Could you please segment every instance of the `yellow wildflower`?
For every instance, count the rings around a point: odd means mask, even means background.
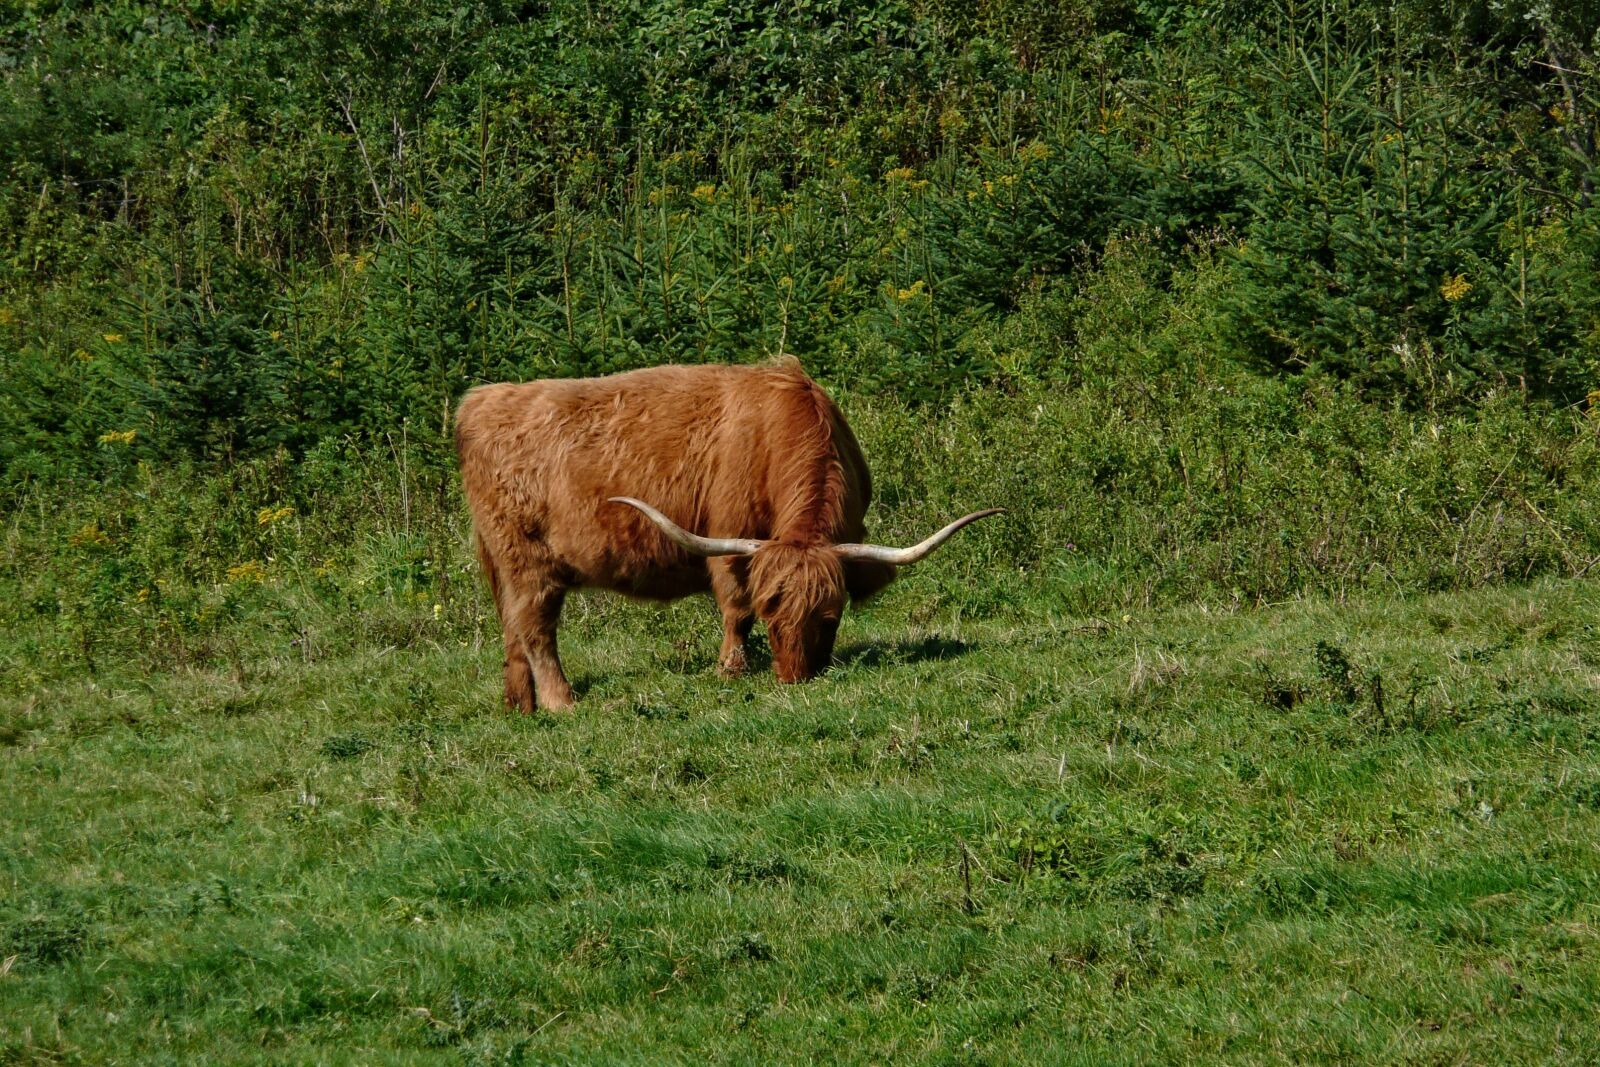
[[[265,567],[258,561],[250,560],[228,567],[227,572],[227,578],[230,583],[239,584],[262,584],[267,578]]]
[[[443,611],[442,604],[435,602],[433,605],[433,616],[436,621],[441,619]]]
[[[128,430],[124,431],[110,431],[99,435],[98,441],[103,444],[118,444],[127,445],[132,443],[137,434],[137,430]]]
[[[137,593],[135,598],[137,602],[142,603],[147,602],[151,594],[152,590],[148,587],[142,587]]]
[[[912,180],[915,176],[915,172],[913,168],[909,167],[902,167],[889,170],[883,176],[884,181],[891,184],[896,182]]]
[[[694,198],[708,204],[714,202],[717,192],[717,186],[714,184],[703,184],[696,187],[690,195]]]
[[[1467,281],[1464,274],[1457,274],[1452,276],[1448,275],[1440,289],[1440,293],[1447,302],[1455,302],[1463,299],[1473,287],[1471,283]]]
[[[1588,392],[1586,396],[1586,400],[1588,405],[1588,415],[1593,416],[1600,414],[1600,387]]]
[[[125,339],[123,334],[113,332],[103,333],[102,337],[105,342],[114,344],[122,342]]]
[[[92,521],[85,524],[68,537],[69,544],[74,547],[82,547],[88,545],[107,545],[111,542],[109,536],[99,527],[97,522]]]
[[[9,326],[15,324],[16,318],[13,309],[0,307],[0,326]]]
[[[1549,108],[1547,113],[1551,119],[1558,123],[1565,123],[1568,117],[1565,108],[1560,104],[1554,104]]]
[[[1050,149],[1048,145],[1038,141],[1033,141],[1019,149],[1018,158],[1025,163],[1047,159],[1050,155]]]
[[[271,525],[295,515],[295,509],[291,506],[285,505],[275,508],[271,507],[263,508],[258,511],[258,525],[263,526]]]
[[[902,302],[908,301],[924,294],[925,288],[925,280],[919,279],[908,288],[896,290],[896,298]]]
[[[80,362],[88,362],[93,359],[93,355],[88,351],[82,348],[78,348],[73,353],[73,357]]]

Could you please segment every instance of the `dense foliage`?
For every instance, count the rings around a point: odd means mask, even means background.
[[[930,2],[502,3],[315,3],[26,4],[0,18],[0,479],[11,494],[28,483],[116,473],[123,452],[157,462],[184,453],[205,462],[406,432],[436,461],[454,398],[475,380],[608,371],[668,360],[751,360],[785,348],[839,388],[938,402],[972,386],[1115,381],[1147,368],[1081,365],[1081,300],[1112,248],[1131,237],[1156,251],[1151,297],[1195,273],[1197,255],[1227,276],[1201,314],[1220,372],[1346,380],[1369,400],[1435,410],[1510,391],[1538,403],[1578,402],[1600,379],[1600,232],[1591,200],[1596,115],[1595,4],[1285,3],[1266,9],[1109,0],[968,5]],[[1053,345],[1002,352],[1009,321],[1030,301],[1055,306]]]

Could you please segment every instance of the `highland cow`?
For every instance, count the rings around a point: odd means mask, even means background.
[[[784,683],[810,679],[828,666],[845,600],[867,597],[893,580],[897,568],[921,560],[963,526],[1000,509],[968,514],[910,549],[861,544],[872,483],[858,443],[834,403],[791,357],[763,366],[665,366],[594,378],[481,386],[465,395],[456,418],[456,444],[479,557],[503,627],[505,701],[519,710],[570,708],[575,698],[557,657],[556,629],[566,591],[586,586],[665,601],[709,589],[723,613],[720,671],[738,675],[746,665],[745,643],[757,617],[766,624],[775,675]]]

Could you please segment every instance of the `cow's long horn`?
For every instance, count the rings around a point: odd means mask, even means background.
[[[667,538],[693,554],[704,557],[753,554],[764,542],[755,539],[735,538],[711,538],[692,533],[680,527],[655,508],[637,499],[629,497],[608,497],[610,502],[626,504],[636,508],[656,524]]]
[[[905,566],[918,562],[930,554],[964,526],[983,518],[1004,512],[1004,508],[994,508],[971,513],[949,524],[919,544],[906,548],[895,548],[871,544],[840,544],[835,546],[835,550],[843,559],[877,562]]]

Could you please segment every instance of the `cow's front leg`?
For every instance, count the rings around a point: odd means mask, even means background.
[[[726,677],[736,677],[744,673],[747,665],[746,643],[756,618],[750,612],[738,613],[724,609],[723,618],[724,633],[718,663],[719,673]]]
[[[566,591],[558,587],[551,587],[526,594],[518,604],[515,613],[514,640],[508,631],[508,661],[507,672],[508,702],[511,702],[511,683],[512,669],[509,658],[510,648],[513,640],[520,642],[527,672],[531,673],[538,705],[548,710],[567,710],[575,705],[575,698],[558,658],[556,631]],[[523,711],[530,711],[531,707],[515,702]]]
[[[756,618],[749,605],[743,582],[744,560],[736,558],[715,558],[711,562],[713,593],[721,610],[723,625],[723,639],[718,659],[718,672],[726,677],[736,677],[744,672],[747,666],[746,643]]]

